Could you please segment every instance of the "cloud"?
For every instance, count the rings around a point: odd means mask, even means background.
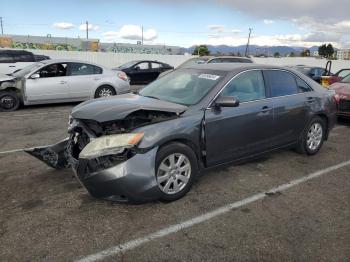
[[[51,26],[57,29],[71,29],[75,27],[75,25],[71,23],[65,22],[59,22],[55,23]]]
[[[99,30],[99,26],[91,24],[88,24],[88,27],[89,31],[95,31]],[[79,30],[83,31],[87,31],[86,30],[87,25],[86,24],[82,24],[79,26]]]
[[[208,25],[207,27],[211,30],[218,32],[224,32],[225,30],[225,26],[223,25]]]
[[[142,40],[142,27],[137,25],[125,25],[121,27],[119,31],[109,31],[102,33],[103,36],[106,41],[118,41],[119,39],[136,40]],[[156,29],[151,28],[143,31],[143,39],[146,41],[151,41],[155,40],[158,36]]]
[[[269,25],[274,23],[274,20],[264,19],[263,22],[264,24]]]
[[[307,34],[293,34],[271,35],[252,35],[250,42],[251,45],[268,46],[279,46],[283,45],[299,47],[309,47],[322,44],[325,36],[321,33],[311,33]],[[197,40],[192,42],[192,45],[204,44],[211,45],[228,45],[232,46],[245,45],[247,42],[247,37],[226,36],[211,35],[210,34],[206,40]],[[337,46],[336,42],[337,38],[335,36],[332,40],[327,40],[333,44],[333,45]]]

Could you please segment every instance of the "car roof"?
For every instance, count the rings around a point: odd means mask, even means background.
[[[198,64],[190,66],[183,68],[190,69],[208,70],[219,71],[227,72],[238,71],[242,71],[250,69],[287,69],[289,68],[278,66],[274,66],[261,64],[243,63],[212,63],[214,64],[208,63],[210,64]]]
[[[212,57],[210,60],[218,58],[220,59],[225,58],[237,58],[244,59],[253,60],[249,57],[245,57],[235,56],[219,56],[215,57]]]
[[[0,53],[4,53],[17,54],[22,53],[23,55],[23,53],[27,54],[31,54],[33,53],[25,50],[16,50],[4,49],[0,49]]]

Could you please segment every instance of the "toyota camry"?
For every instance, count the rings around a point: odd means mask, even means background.
[[[55,168],[65,168],[71,166],[77,178],[92,196],[115,201],[128,201],[137,202],[159,199],[163,201],[174,201],[184,196],[190,189],[196,178],[207,169],[239,161],[284,148],[293,148],[298,152],[307,155],[315,155],[321,148],[336,120],[336,108],[333,91],[325,89],[313,80],[293,69],[252,64],[234,64],[202,64],[179,69],[168,74],[147,86],[137,94],[127,94],[87,101],[76,106],[71,112],[68,129],[69,138],[52,146],[33,149],[26,151]]]

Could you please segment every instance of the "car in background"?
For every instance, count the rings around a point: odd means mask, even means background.
[[[77,60],[70,60],[44,60],[30,65],[14,73],[0,77],[0,111],[13,111],[17,109],[22,102],[25,105],[56,103],[82,101],[94,98],[106,97],[118,94],[122,94],[130,92],[130,86],[126,74],[121,71],[113,71],[102,66]]]
[[[213,63],[254,63],[252,59],[247,57],[243,57],[227,56],[221,56],[219,57],[214,57],[208,60],[206,63],[210,64]]]
[[[47,60],[52,59],[48,56],[44,55],[38,55],[34,54],[35,61],[37,62],[45,60]]]
[[[125,72],[129,79],[131,84],[147,84],[157,79],[161,73],[174,69],[175,68],[168,64],[156,61],[143,60],[133,61],[124,64],[112,70],[117,70]]]
[[[0,49],[0,75],[10,74],[36,62],[35,55],[31,52],[26,51],[22,50],[14,50]]]
[[[298,152],[308,155],[314,155],[320,150],[330,131],[336,123],[336,107],[333,98],[334,92],[322,87],[304,75],[292,69],[263,65],[235,63],[237,64],[204,64],[175,70],[143,88],[138,94],[126,94],[102,100],[89,100],[72,109],[68,130],[70,137],[53,146],[30,149],[25,151],[55,168],[63,168],[71,166],[77,178],[92,196],[113,201],[124,201],[139,202],[159,199],[163,201],[173,201],[181,198],[187,193],[198,176],[206,170],[250,158],[283,148],[295,148]],[[46,157],[49,151],[51,157]]]
[[[321,83],[322,76],[327,75],[327,72],[325,68],[319,67],[315,67],[302,65],[299,65],[295,66],[290,66],[294,69],[302,73],[315,81],[319,83]]]
[[[177,65],[176,69],[188,67],[193,66],[199,64],[205,64],[209,59],[214,58],[211,56],[199,56],[201,57],[197,57],[191,58],[187,60],[178,66]]]
[[[337,113],[339,117],[343,117],[350,118],[350,75],[349,75],[345,77],[340,81],[332,84],[332,85],[328,88],[335,91],[335,95],[334,97],[337,103]]]
[[[349,75],[350,75],[350,69],[342,69],[340,70],[334,74],[330,75],[328,79],[328,84],[331,85],[334,83],[339,82],[344,78]]]

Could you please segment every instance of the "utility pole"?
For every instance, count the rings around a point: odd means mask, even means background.
[[[88,36],[89,30],[88,25],[88,21],[86,21],[86,39],[88,39],[89,35]]]
[[[144,33],[143,26],[141,27],[142,31],[142,36],[141,43],[143,46],[144,37]]]
[[[0,18],[1,32],[2,36],[3,34],[3,20],[1,16]]]
[[[251,33],[253,29],[251,28],[249,28],[249,32],[248,39],[245,51],[245,54],[246,58],[249,52],[249,49],[248,51],[249,47]]]

